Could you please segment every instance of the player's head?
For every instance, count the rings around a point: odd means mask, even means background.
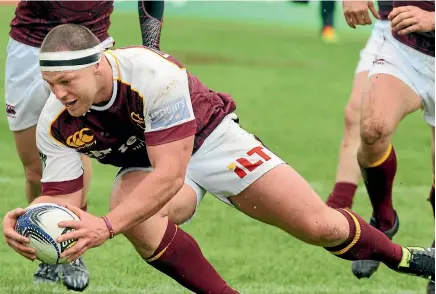
[[[72,24],[64,24],[56,27],[48,33],[44,40],[40,50],[40,68],[42,73],[43,79],[47,81],[52,91],[60,101],[64,104],[71,115],[76,116],[80,116],[87,112],[94,101],[97,94],[102,88],[101,68],[100,63],[102,56],[99,39],[88,29],[83,26]]]

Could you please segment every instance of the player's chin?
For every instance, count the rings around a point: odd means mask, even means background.
[[[79,107],[71,108],[67,108],[68,113],[72,116],[75,117],[80,117],[84,115],[88,110],[88,108],[86,107],[81,106]]]
[[[74,117],[78,117],[83,116],[84,112],[85,113],[84,111],[74,110],[67,109],[68,113],[72,116]]]

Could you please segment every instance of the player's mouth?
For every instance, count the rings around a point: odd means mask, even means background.
[[[65,107],[69,108],[73,106],[77,101],[77,99],[69,102],[66,102],[62,103],[66,106]]]

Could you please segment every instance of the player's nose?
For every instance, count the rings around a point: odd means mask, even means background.
[[[55,95],[57,99],[61,100],[61,101],[66,99],[68,94],[68,92],[61,86],[54,86],[53,85],[52,90]]]

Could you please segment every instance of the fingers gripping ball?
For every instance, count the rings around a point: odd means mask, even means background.
[[[72,212],[66,208],[52,203],[41,203],[39,204],[32,205],[26,208],[26,213],[19,217],[16,224],[15,231],[26,237],[30,240],[29,247],[35,249],[37,259],[48,264],[58,264],[67,263],[67,260],[60,257],[61,253],[66,250],[74,244],[77,240],[68,240],[61,243],[56,242],[56,238],[74,229],[68,228],[60,228],[58,225],[59,222],[69,220],[78,220],[79,218]]]

